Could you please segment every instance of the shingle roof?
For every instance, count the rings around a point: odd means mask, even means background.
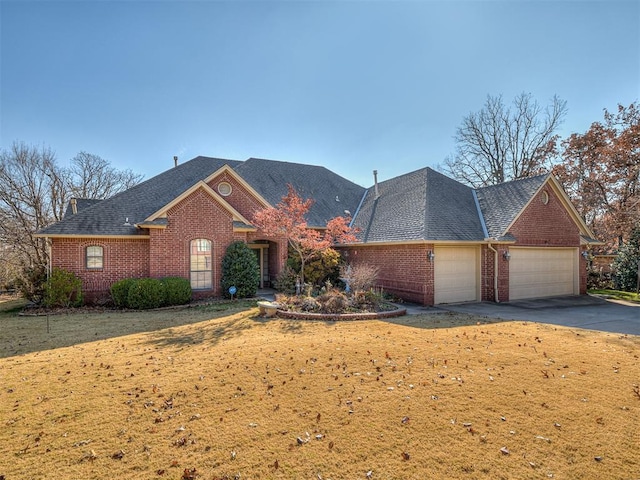
[[[507,234],[506,229],[549,176],[543,175],[474,190],[428,167],[378,183],[379,198],[375,197],[375,187],[365,189],[323,167],[254,158],[238,161],[200,156],[166,171],[106,200],[77,199],[78,213],[73,214],[68,207],[64,220],[40,231],[41,235],[135,235],[143,232],[136,226],[199,182],[227,164],[270,204],[275,206],[287,192],[287,184],[291,184],[302,198],[312,198],[314,202],[307,216],[308,225],[319,227],[326,225],[327,221],[348,211],[355,216],[353,226],[359,228],[358,240],[364,242],[447,241],[481,241],[486,237],[503,237]],[[152,224],[165,225],[167,220],[161,219]]]
[[[484,236],[481,222],[476,207],[472,189],[428,167],[382,182],[378,184],[379,197],[375,199],[375,187],[369,188],[353,224],[361,230],[357,238],[363,242],[413,241],[428,240],[482,240]]]
[[[225,165],[232,168],[272,205],[276,205],[287,192],[287,183],[291,183],[303,198],[313,198],[315,202],[308,215],[308,221],[310,226],[323,226],[333,217],[344,214],[345,210],[355,211],[365,189],[322,167],[251,158],[246,162],[199,156],[164,172],[106,200],[83,204],[76,214],[65,215],[64,220],[42,230],[38,233],[45,235],[134,235],[142,233],[135,226],[166,205],[199,181],[205,179]]]
[[[75,198],[77,211],[82,211],[89,207],[94,205],[102,201],[102,199]],[[63,218],[67,218],[69,216],[73,215],[73,210],[71,202],[69,202],[64,214]]]
[[[204,157],[198,157],[168,170],[108,199],[102,201],[83,210],[79,210],[77,214],[65,217],[63,221],[59,222],[40,231],[39,234],[86,235],[134,235],[142,233],[134,225],[143,222],[146,218],[167,204],[197,182],[207,177],[226,164],[232,167],[238,165],[238,161]]]
[[[287,184],[291,184],[302,199],[312,198],[314,202],[307,216],[308,226],[324,227],[328,221],[337,216],[344,216],[347,209],[353,215],[366,189],[340,176],[324,167],[254,158],[250,158],[233,169],[266,200],[273,206],[277,205],[287,193]]]
[[[499,238],[506,234],[506,230],[512,222],[548,178],[550,174],[545,174],[477,189],[476,192],[479,204],[487,229],[489,237]]]

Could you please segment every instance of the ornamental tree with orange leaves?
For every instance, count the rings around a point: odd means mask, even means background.
[[[627,107],[619,105],[616,112],[611,113],[605,109],[603,122],[594,122],[585,134],[573,134],[563,142],[563,164],[556,166],[554,171],[579,212],[596,235],[607,243],[608,249],[615,250],[630,238],[631,230],[640,224],[640,105],[636,102]]]
[[[256,212],[252,220],[254,225],[260,229],[267,236],[274,237],[287,238],[289,247],[299,256],[301,265],[300,272],[300,282],[304,285],[304,270],[305,264],[319,253],[329,248],[336,243],[348,243],[356,240],[353,229],[349,227],[350,218],[339,216],[330,220],[324,229],[310,228],[305,217],[313,203],[312,199],[303,200],[298,194],[293,186],[288,184],[288,194],[283,197],[276,207],[265,208]]]

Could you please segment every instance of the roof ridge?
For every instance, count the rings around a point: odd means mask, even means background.
[[[547,178],[553,174],[550,171],[545,173],[539,174],[527,177],[522,177],[506,181],[496,184],[479,187],[473,190],[482,190],[489,189],[502,186],[526,181],[530,181],[534,179]]]

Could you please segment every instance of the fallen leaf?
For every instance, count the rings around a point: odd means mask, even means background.
[[[119,460],[123,458],[125,454],[126,453],[122,450],[118,450],[120,451],[114,453],[111,457],[113,459],[117,459]]]

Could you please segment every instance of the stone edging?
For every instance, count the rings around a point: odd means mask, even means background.
[[[406,315],[406,308],[399,308],[395,310],[381,312],[361,313],[332,314],[312,313],[298,312],[282,310],[277,310],[276,315],[280,318],[286,319],[307,320],[343,321],[366,320],[390,318]]]

